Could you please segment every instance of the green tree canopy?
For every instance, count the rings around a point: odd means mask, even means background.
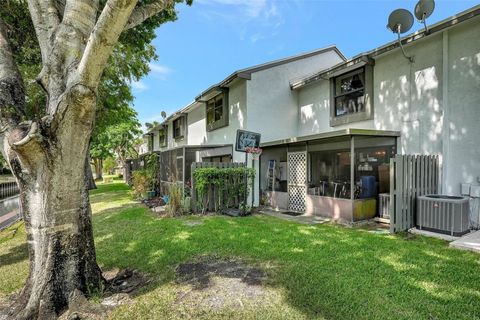
[[[132,138],[132,144],[136,136],[140,134],[140,125],[137,119],[137,114],[132,107],[134,98],[130,87],[131,81],[137,81],[150,72],[149,63],[157,58],[152,41],[155,37],[155,30],[163,23],[176,20],[176,11],[172,8],[152,17],[141,24],[122,33],[102,76],[102,80],[98,88],[97,111],[95,128],[92,134],[91,149],[91,156],[103,159],[121,150],[123,156],[126,149],[124,138]],[[41,54],[26,1],[18,0],[7,0],[0,7],[0,16],[4,19],[7,26],[13,52],[16,57],[22,75],[25,80],[25,85],[27,100],[27,110],[26,119],[37,118],[44,116],[44,106],[47,98],[43,89],[36,83],[35,79],[41,70]],[[115,140],[116,144],[109,140],[116,134],[120,134],[121,138]],[[144,0],[138,4],[151,2]],[[102,0],[101,7],[106,1]]]

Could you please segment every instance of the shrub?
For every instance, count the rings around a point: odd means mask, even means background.
[[[208,191],[210,188],[217,189],[217,197],[214,201],[215,211],[221,210],[225,208],[229,208],[233,199],[237,199],[243,202],[239,204],[240,209],[246,208],[246,201],[255,176],[255,170],[251,168],[240,167],[236,168],[213,168],[197,168],[193,173],[195,181],[195,190],[198,195],[199,203],[202,208],[202,212],[205,213],[209,203]],[[245,177],[247,180],[248,186],[245,185]]]
[[[141,170],[137,171],[134,171],[132,175],[132,191],[135,198],[145,198],[147,193],[150,189],[151,183],[151,179],[148,174],[145,170]]]
[[[153,154],[146,155],[144,159],[145,163],[145,165],[144,169],[146,173],[146,174],[150,180],[150,183],[149,190],[152,190],[159,191],[159,187],[160,163],[159,155],[155,153],[151,153]]]
[[[174,183],[170,186],[169,191],[169,199],[166,207],[166,211],[169,216],[178,216],[183,214],[184,213],[184,209],[182,204],[183,200],[183,188],[179,185],[176,183]]]

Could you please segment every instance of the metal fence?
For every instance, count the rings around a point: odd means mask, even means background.
[[[220,198],[224,201],[220,205],[220,207],[227,207],[226,201],[230,202],[231,206],[238,207],[240,203],[244,200],[244,197],[242,198],[237,197],[233,199],[228,199],[226,194],[220,197],[222,191],[218,189],[215,185],[211,184],[208,187],[206,194],[201,198],[197,192],[195,186],[194,171],[199,168],[237,168],[246,166],[242,163],[231,163],[209,162],[193,162],[191,165],[191,204],[193,212],[199,212],[203,208],[208,211],[212,212],[217,210],[216,205],[217,201],[215,200]],[[230,181],[230,183],[236,184],[241,183],[245,183],[245,179],[241,179],[238,181]]]
[[[0,183],[0,199],[4,199],[5,198],[10,197],[19,193],[19,189],[17,184],[14,180],[13,182],[8,182]]]
[[[2,230],[21,219],[20,203],[18,195],[20,191],[16,182],[6,182],[4,183],[0,183],[0,230]]]
[[[434,194],[438,193],[439,179],[439,160],[438,156],[432,155],[428,156],[412,155],[396,155],[395,158],[390,159],[390,231],[393,233],[407,230],[415,226],[416,202],[417,197],[427,194]]]

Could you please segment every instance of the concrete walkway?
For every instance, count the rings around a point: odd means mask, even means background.
[[[1,216],[0,217],[0,231],[17,221],[19,218],[19,211],[18,209]]]
[[[277,211],[266,209],[262,209],[258,211],[259,213],[267,215],[281,219],[289,221],[293,221],[304,224],[311,224],[309,225],[318,224],[322,224],[330,221],[330,219],[317,216],[305,215],[294,216],[283,213],[281,211]]]
[[[451,247],[460,249],[474,251],[480,253],[480,231],[475,231],[477,232],[470,233],[450,243]]]

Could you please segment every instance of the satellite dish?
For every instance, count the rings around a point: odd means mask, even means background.
[[[421,22],[422,22],[427,18],[433,13],[435,7],[435,3],[434,0],[421,0],[416,4],[414,12],[416,18]]]
[[[163,119],[165,119],[167,115],[165,111],[161,111],[161,115]]]
[[[416,5],[414,11],[415,16],[419,22],[423,23],[425,27],[425,32],[428,33],[428,29],[426,23],[426,18],[428,18],[433,12],[435,8],[435,4],[434,0],[420,0]]]
[[[414,20],[413,16],[408,10],[404,9],[396,9],[389,15],[388,21],[387,28],[391,30],[392,32],[400,34],[404,33],[410,30],[413,24]]]
[[[404,56],[406,58],[411,62],[413,62],[413,57],[407,56],[404,50],[403,46],[401,42],[400,35],[404,33],[409,31],[413,25],[414,19],[413,15],[408,10],[404,9],[396,9],[389,15],[388,21],[387,28],[398,35],[398,42]]]

